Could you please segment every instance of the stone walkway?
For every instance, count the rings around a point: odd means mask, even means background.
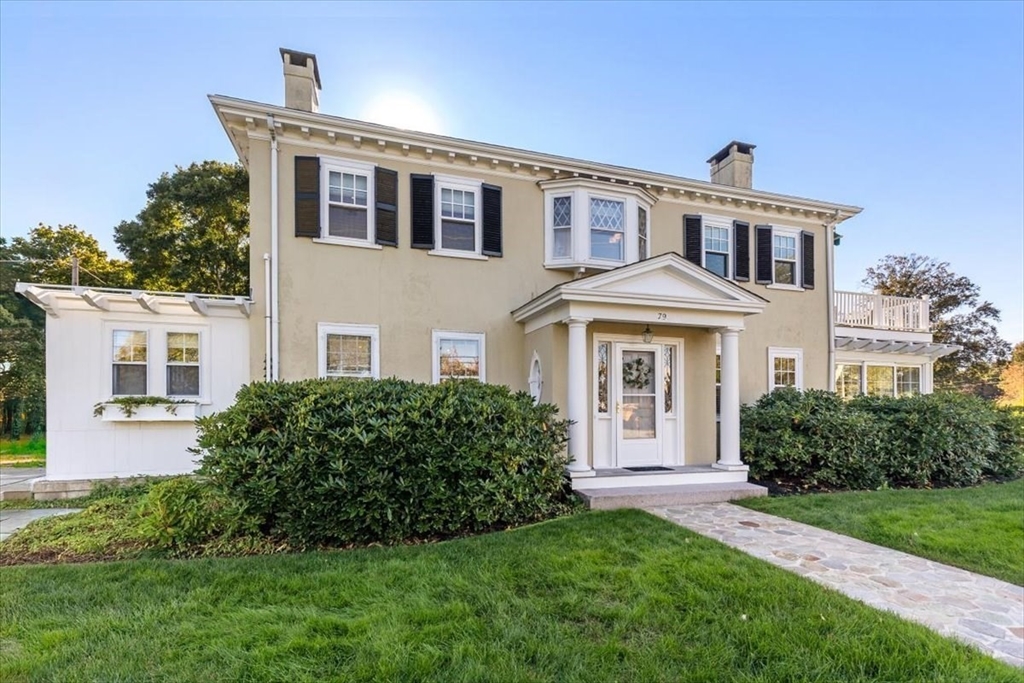
[[[885,610],[976,646],[997,659],[1024,667],[1024,588],[1008,583],[810,526],[725,503],[714,503],[676,507],[648,509],[654,514],[788,570],[807,577],[876,608]]]
[[[64,508],[52,508],[48,509],[10,509],[0,510],[0,542],[4,541],[16,531],[37,519],[58,515],[70,514],[81,511],[80,509]]]

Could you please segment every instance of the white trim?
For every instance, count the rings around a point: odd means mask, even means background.
[[[488,261],[489,257],[482,254],[467,251],[453,250],[433,249],[426,252],[428,255],[475,260],[482,261]]]
[[[382,245],[375,243],[371,244],[361,240],[331,236],[311,239],[313,243],[337,246],[355,247],[367,249],[382,250]]]
[[[109,357],[107,365],[110,371],[108,389],[108,393],[112,398],[138,396],[146,396],[154,394],[151,369],[152,345],[150,341],[150,329],[143,327],[127,326],[111,326],[104,335]],[[115,365],[121,365],[142,366],[146,368],[146,391],[140,394],[123,394],[115,393],[114,378],[113,370]],[[136,361],[116,361],[114,355],[114,334],[120,332],[145,334],[146,361],[142,362]]]
[[[346,246],[376,246],[375,225],[375,177],[376,165],[367,163],[323,155],[318,155],[320,170],[320,238],[314,241]],[[366,207],[330,201],[330,175],[331,171],[367,177],[367,200]],[[331,235],[329,221],[331,204],[344,207],[359,209],[365,208],[366,218],[366,239],[342,237]]]
[[[802,391],[804,387],[803,368],[803,352],[802,348],[781,347],[768,347],[767,351],[768,355],[768,377],[767,385],[769,393],[783,385],[775,385],[774,380],[774,370],[775,360],[781,358],[788,358],[796,360],[796,367],[795,388]]]
[[[318,322],[317,327],[317,343],[318,377],[322,378],[333,377],[365,377],[361,375],[341,373],[328,375],[327,370],[327,335],[338,335],[368,337],[371,341],[371,361],[370,378],[379,379],[380,371],[379,326],[375,325]]]
[[[432,342],[431,358],[432,362],[432,381],[436,384],[441,381],[439,344],[442,339],[476,341],[479,345],[479,371],[476,379],[482,383],[486,382],[486,348],[485,333],[476,333],[434,329],[431,336]]]
[[[165,395],[170,398],[198,400],[209,393],[206,389],[206,382],[204,378],[204,361],[207,355],[204,349],[205,334],[200,330],[193,330],[177,329],[169,326],[164,332],[163,338],[165,355],[163,365]],[[168,367],[198,367],[199,380],[198,393],[193,395],[187,394],[171,394],[167,381]],[[197,336],[197,342],[198,362],[192,363],[181,361],[169,361],[168,352],[169,336],[172,334],[193,334]]]
[[[106,376],[97,392],[104,403],[126,394],[113,394],[113,331],[125,331],[142,332],[147,335],[146,394],[137,395],[190,400],[198,405],[208,405],[212,403],[212,364],[211,327],[205,324],[167,323],[160,321],[142,324],[116,319],[102,321],[102,330]],[[199,394],[179,396],[167,394],[167,335],[173,333],[199,334]]]
[[[438,256],[469,257],[479,257],[482,261],[488,258],[482,254],[482,181],[477,179],[439,174],[433,174],[434,186],[434,249],[430,250],[429,254]],[[472,222],[474,229],[474,250],[445,249],[442,245],[443,222],[442,209],[442,193],[444,189],[465,192],[472,192],[474,199],[474,217]],[[468,224],[467,220],[448,217],[449,221],[460,222]]]

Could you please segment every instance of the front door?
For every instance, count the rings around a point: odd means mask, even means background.
[[[616,463],[618,467],[655,466],[662,464],[661,440],[664,423],[662,412],[663,401],[662,362],[661,345],[646,345],[616,344],[614,376],[614,390],[616,394]]]

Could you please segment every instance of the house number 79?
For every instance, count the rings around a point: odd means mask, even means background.
[[[667,319],[667,315],[668,314],[659,312],[658,314],[657,312],[657,320],[665,320]]]

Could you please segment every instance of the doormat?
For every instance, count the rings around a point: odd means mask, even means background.
[[[661,466],[643,466],[639,467],[625,467],[624,469],[628,471],[635,472],[643,472],[666,471],[674,471],[670,468]]]

